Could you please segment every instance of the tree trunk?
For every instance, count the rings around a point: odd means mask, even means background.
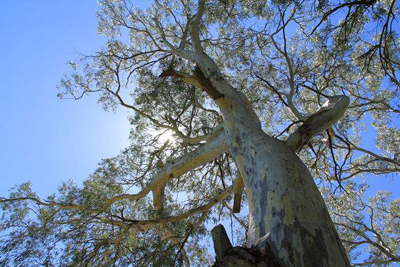
[[[254,117],[253,113],[243,99],[236,99],[226,96],[216,101],[221,108],[225,118],[224,128],[227,142],[238,169],[244,181],[249,208],[249,225],[247,247],[255,246],[260,248],[266,246],[283,262],[284,266],[350,266],[348,258],[333,224],[321,195],[308,169],[296,154],[282,141],[270,137],[262,131],[258,121]]]
[[[197,80],[204,91],[215,100],[224,117],[224,132],[228,147],[245,184],[247,198],[249,206],[249,224],[247,246],[260,248],[265,247],[277,256],[278,260],[285,266],[327,266],[331,267],[350,266],[349,260],[337,233],[321,195],[310,173],[305,165],[295,153],[298,149],[298,139],[306,141],[325,127],[329,127],[342,116],[348,104],[348,98],[343,96],[343,101],[337,101],[339,112],[334,107],[327,111],[321,112],[321,116],[315,114],[318,125],[313,125],[314,118],[309,121],[310,125],[301,130],[290,142],[297,145],[292,149],[284,142],[269,136],[263,132],[258,118],[245,95],[240,93],[227,82],[212,59],[203,53],[200,53],[200,59],[194,73]],[[322,123],[318,118],[328,121]]]

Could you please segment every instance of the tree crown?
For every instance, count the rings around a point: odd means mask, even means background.
[[[98,32],[109,37],[103,48],[93,55],[85,56],[79,64],[70,61],[71,73],[61,79],[59,97],[78,99],[95,93],[105,109],[126,108],[131,110],[131,145],[116,156],[102,161],[96,171],[80,186],[69,181],[62,184],[57,194],[42,199],[33,192],[28,182],[15,188],[8,198],[2,198],[2,240],[0,262],[5,265],[53,264],[128,265],[177,265],[190,262],[195,265],[206,265],[211,261],[203,241],[208,234],[207,226],[229,217],[239,245],[244,242],[247,220],[243,213],[237,214],[243,204],[237,198],[242,189],[236,168],[222,134],[224,118],[217,103],[219,98],[233,95],[252,111],[253,117],[268,135],[286,142],[297,152],[319,183],[342,239],[354,263],[384,265],[399,260],[399,200],[391,198],[389,192],[379,192],[368,200],[362,194],[367,186],[359,181],[362,176],[395,174],[400,171],[400,133],[396,120],[399,113],[399,49],[396,17],[399,11],[398,1],[236,1],[228,0],[198,1],[155,1],[147,10],[139,10],[126,0],[100,0]],[[341,120],[328,128],[299,140],[297,133],[340,105],[344,105]],[[364,147],[362,141],[364,131],[370,129],[365,120],[370,120],[376,132],[375,147]],[[227,81],[235,90],[216,88],[206,81],[211,79]],[[359,261],[359,247],[369,246],[369,254],[364,263]]]

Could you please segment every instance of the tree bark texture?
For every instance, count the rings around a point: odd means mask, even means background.
[[[196,75],[198,79],[211,79],[206,86],[223,93],[214,99],[224,116],[224,131],[228,146],[244,182],[249,208],[249,223],[247,247],[268,247],[282,262],[284,266],[350,266],[348,259],[321,195],[308,169],[295,152],[298,149],[293,149],[284,142],[271,137],[264,133],[247,100],[244,95],[240,94],[217,74],[209,71],[213,68],[208,68],[208,75]],[[200,80],[200,84],[206,83]],[[330,120],[329,125],[333,124]]]
[[[267,243],[272,251],[284,262],[285,266],[349,266],[348,259],[321,195],[308,169],[292,149],[282,141],[267,136],[256,121],[251,119],[251,115],[242,103],[234,103],[238,100],[223,99],[228,103],[226,108],[230,116],[225,116],[225,130],[230,150],[245,184],[247,198],[249,205],[249,216],[248,247],[255,246],[262,247]]]

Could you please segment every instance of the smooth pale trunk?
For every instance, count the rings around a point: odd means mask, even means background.
[[[251,111],[243,102],[236,99],[226,97],[217,101],[224,115],[225,122],[224,129],[230,150],[241,175],[244,180],[249,207],[249,219],[248,246],[262,246],[268,243],[269,247],[283,262],[287,266],[350,266],[347,256],[332,222],[322,197],[307,168],[297,155],[282,141],[270,137],[264,133]]]

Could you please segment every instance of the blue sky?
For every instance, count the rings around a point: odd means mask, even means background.
[[[79,182],[93,172],[98,162],[103,158],[114,156],[128,144],[129,124],[126,118],[126,111],[120,109],[116,114],[104,112],[94,96],[78,101],[62,101],[56,97],[57,92],[56,87],[64,73],[68,70],[66,61],[79,59],[78,52],[89,54],[99,49],[106,39],[97,34],[97,21],[95,17],[96,1],[63,0],[65,1],[43,0],[28,1],[2,0],[0,12],[1,56],[0,65],[1,80],[0,87],[1,96],[0,101],[0,145],[1,149],[0,160],[1,175],[0,180],[0,195],[5,196],[8,189],[15,185],[31,180],[35,191],[44,196],[55,192],[61,181],[72,178]]]

